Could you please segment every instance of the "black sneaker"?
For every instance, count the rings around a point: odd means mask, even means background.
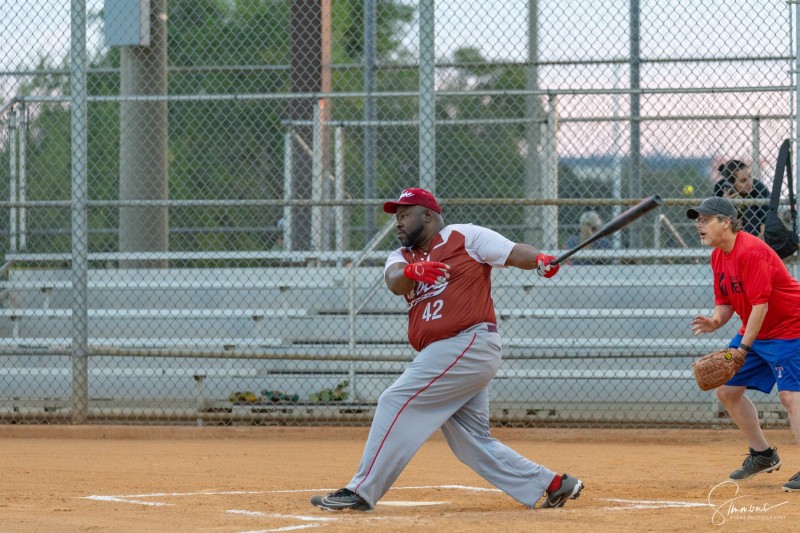
[[[334,511],[343,510],[371,511],[371,509],[367,502],[355,493],[345,488],[324,496],[315,496],[310,499],[312,504],[322,509]]]
[[[583,487],[582,481],[567,474],[563,474],[561,487],[556,492],[544,492],[544,500],[540,507],[545,508],[552,508],[563,507],[565,503],[568,499],[574,499],[578,498]]]
[[[791,477],[787,483],[782,486],[782,490],[787,492],[791,492],[800,491],[800,471],[798,473]]]
[[[769,473],[775,470],[779,470],[781,465],[781,461],[776,451],[776,447],[771,449],[771,455],[765,456],[757,454],[751,447],[749,453],[743,462],[742,467],[732,472],[728,477],[733,480],[743,480],[748,479],[760,473]]]

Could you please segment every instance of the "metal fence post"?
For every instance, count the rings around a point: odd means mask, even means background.
[[[612,167],[611,171],[612,179],[612,197],[619,202],[622,198],[622,140],[621,123],[619,119],[621,116],[621,95],[616,91],[612,97],[612,111],[613,115],[612,132]],[[615,65],[614,70],[614,90],[618,89],[620,85],[621,75],[621,65]],[[617,249],[621,248],[622,242],[622,236],[621,232],[615,232],[612,238],[613,247]],[[622,212],[622,204],[615,204],[612,209],[612,216],[615,217]]]
[[[16,111],[13,109],[9,112],[8,127],[8,149],[10,166],[9,169],[9,201],[13,203],[17,201],[17,129]],[[17,252],[17,207],[13,205],[9,209],[9,248],[10,252]]]
[[[557,152],[558,118],[557,104],[558,100],[557,95],[550,95],[548,99],[548,111],[546,127],[547,131],[545,136],[543,166],[542,196],[547,199],[558,199],[558,156]],[[550,250],[558,250],[558,205],[547,205],[542,207],[543,215],[543,237],[542,248]]]
[[[790,14],[789,19],[790,25],[792,20],[791,13],[792,5],[794,5],[795,14],[794,53],[795,64],[793,74],[790,74],[790,79],[795,95],[793,114],[795,123],[795,136],[793,150],[794,156],[798,153],[797,146],[797,142],[800,137],[800,113],[797,112],[800,108],[800,76],[797,75],[800,73],[800,21],[796,19],[800,16],[800,9],[797,2],[789,4]],[[800,191],[800,171],[797,158],[795,156],[795,191]],[[797,267],[797,262],[794,266]]]
[[[760,117],[756,116],[751,119],[752,143],[752,157],[751,172],[753,180],[761,180],[762,176],[761,161],[760,132]]]
[[[72,258],[72,377],[71,421],[76,424],[84,423],[88,417],[88,292],[87,288],[88,272],[88,225],[87,202],[88,198],[87,169],[87,114],[86,13],[86,0],[71,0],[70,86],[71,134]]]
[[[639,198],[641,194],[641,137],[640,96],[639,92],[640,86],[640,69],[641,65],[640,48],[640,0],[630,0],[630,83],[630,157],[629,180],[629,198]],[[641,239],[641,221],[635,221],[629,227],[629,246],[633,248],[639,248]]]
[[[523,187],[523,193],[526,198],[533,199],[541,196],[542,167],[540,149],[540,145],[543,126],[542,121],[542,110],[539,96],[535,94],[527,94],[525,98],[525,117],[527,121],[525,125],[525,171]],[[532,92],[539,90],[539,71],[538,0],[529,0],[527,12],[528,17],[527,54],[528,65],[525,69],[525,90]],[[524,210],[524,219],[525,229],[523,233],[524,241],[531,244],[541,245],[544,239],[543,235],[542,214],[536,206],[527,206]]]
[[[311,197],[313,201],[318,202],[324,198],[323,146],[322,119],[322,109],[324,105],[324,101],[319,99],[313,109],[312,148],[312,192]],[[322,206],[318,204],[313,204],[311,210],[311,239],[312,245],[311,249],[315,251],[320,251],[325,249],[325,234],[324,219],[322,211]]]
[[[286,128],[284,135],[284,173],[283,196],[284,200],[291,200],[293,195],[293,133],[291,125]],[[283,208],[283,233],[284,249],[290,252],[293,248],[293,210],[291,206],[287,204]]]
[[[344,136],[344,128],[339,126],[334,129],[334,158],[335,200],[342,201],[345,197],[345,174],[344,151],[345,147]],[[347,236],[348,220],[346,207],[341,204],[337,204],[334,209],[335,217],[335,251],[345,251],[348,247]]]
[[[419,34],[420,60],[419,71],[419,186],[435,193],[436,185],[436,160],[435,91],[435,19],[434,0],[421,0],[419,6]]]
[[[20,203],[18,221],[19,227],[18,244],[20,250],[26,250],[27,246],[27,210],[25,204],[27,197],[27,136],[26,132],[27,126],[26,118],[27,108],[23,102],[20,106],[20,111],[17,134],[18,136],[18,150],[19,170],[18,181],[19,185],[18,192],[18,196]]]
[[[376,164],[377,128],[372,124],[377,118],[377,102],[374,94],[376,86],[376,51],[377,0],[364,0],[364,109],[364,119],[367,124],[364,128],[363,155],[364,173],[364,194],[365,198],[371,199],[376,197]],[[376,214],[374,209],[366,208],[364,212],[365,240],[369,242],[376,230]]]

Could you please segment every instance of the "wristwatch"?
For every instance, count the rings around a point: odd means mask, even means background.
[[[746,352],[749,352],[751,348],[749,345],[742,343],[740,343],[738,347],[738,349],[743,350]]]

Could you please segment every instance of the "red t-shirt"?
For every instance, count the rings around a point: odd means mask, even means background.
[[[800,283],[790,275],[786,266],[775,252],[763,241],[745,231],[738,231],[734,246],[729,254],[725,254],[721,249],[715,248],[711,256],[711,264],[714,276],[715,305],[731,305],[735,313],[740,316],[742,323],[739,333],[743,335],[753,305],[768,303],[768,311],[756,339],[791,339],[800,338]]]
[[[497,323],[491,293],[491,267],[503,267],[515,243],[496,232],[486,228],[469,224],[452,224],[442,229],[434,239],[428,255],[416,248],[400,248],[391,253],[386,262],[386,269],[394,263],[411,263],[423,261],[437,261],[450,265],[450,276],[447,282],[438,286],[416,281],[412,291],[404,296],[408,305],[408,337],[412,346],[419,351],[432,342],[451,337],[476,324],[484,322]]]

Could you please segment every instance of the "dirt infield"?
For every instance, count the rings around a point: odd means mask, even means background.
[[[783,493],[779,487],[800,468],[800,448],[794,444],[789,429],[766,432],[784,460],[781,471],[736,484],[726,481],[726,474],[741,463],[746,446],[734,430],[624,430],[496,429],[492,434],[533,460],[581,477],[587,485],[581,497],[561,509],[528,509],[496,490],[454,458],[439,433],[426,443],[376,509],[369,513],[330,513],[316,509],[307,502],[311,495],[342,487],[354,472],[368,430],[361,428],[206,427],[0,426],[0,532],[82,531],[209,531],[234,532],[315,530],[320,531],[494,531],[513,532],[552,531],[561,525],[575,531],[797,531],[800,523],[800,493]]]

